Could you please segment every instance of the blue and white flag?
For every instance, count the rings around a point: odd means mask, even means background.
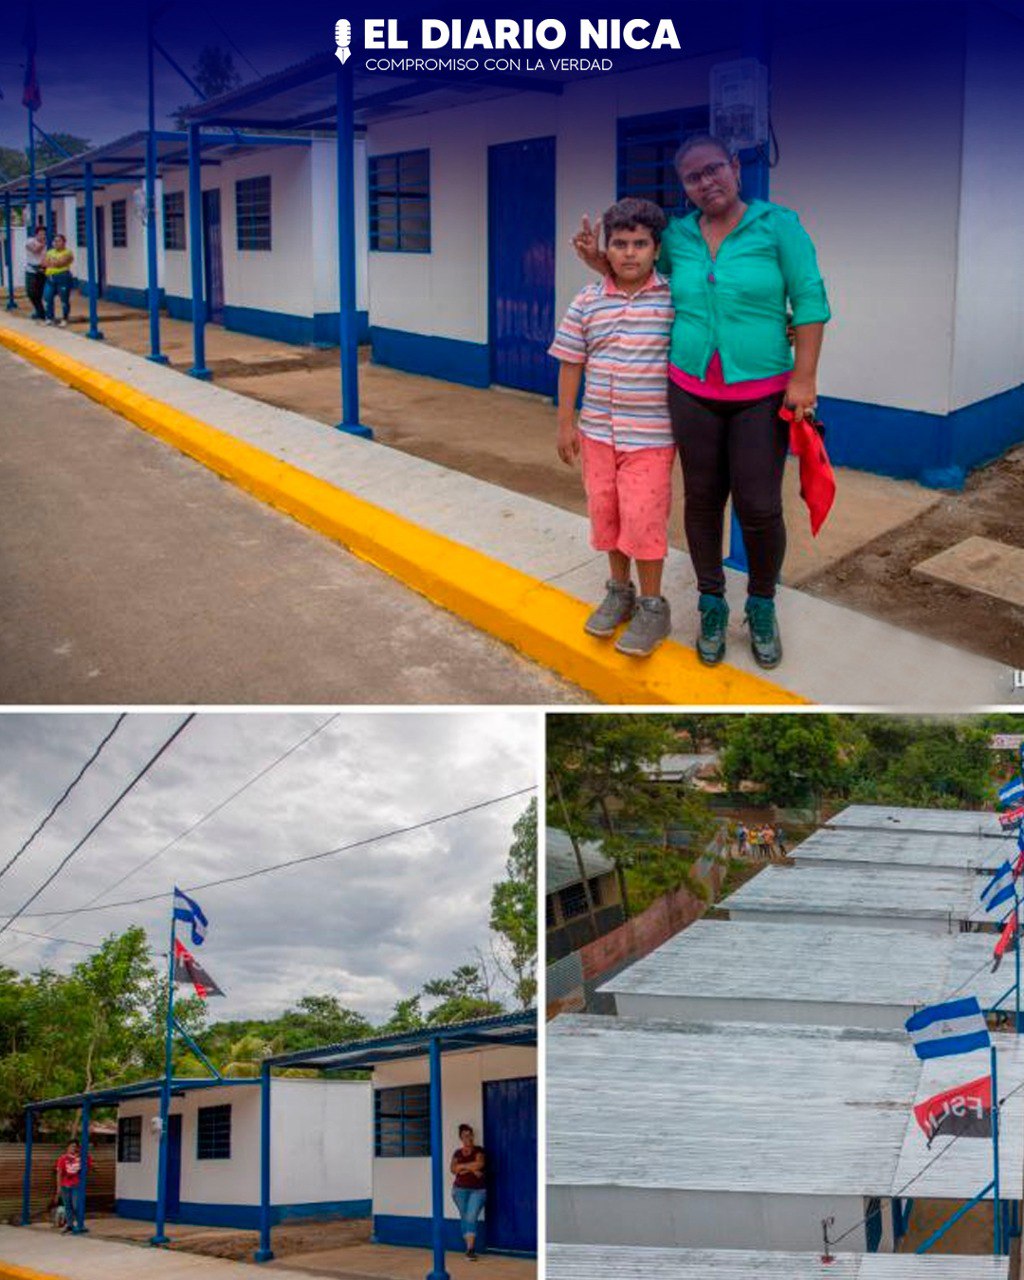
[[[208,925],[208,920],[197,902],[175,886],[173,903],[174,907],[174,918],[185,922],[191,925],[191,940],[193,945],[198,946],[203,943]]]
[[[980,900],[987,912],[993,912],[1006,902],[1014,900],[1014,878],[1013,869],[1008,861],[1004,860],[980,893]]]
[[[977,998],[973,996],[957,999],[926,1007],[913,1014],[905,1023],[917,1056],[922,1059],[962,1054],[990,1047],[989,1032]]]
[[[998,791],[998,803],[1005,807],[1011,807],[1024,801],[1024,779],[1019,775],[1004,784]]]

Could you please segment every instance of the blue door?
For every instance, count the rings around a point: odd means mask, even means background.
[[[204,288],[207,309],[206,319],[216,323],[224,323],[224,287],[220,191],[215,189],[202,192]]]
[[[165,1213],[168,1218],[175,1218],[180,1211],[182,1124],[182,1114],[171,1114],[168,1118],[168,1149],[167,1176],[165,1198]]]
[[[529,1077],[484,1083],[483,1142],[486,1154],[487,1194],[485,1218],[487,1248],[535,1254],[537,1246],[537,1077]]]
[[[507,386],[548,395],[554,394],[557,378],[557,364],[546,353],[554,335],[555,217],[555,138],[540,138],[489,147],[489,333],[492,381]]]

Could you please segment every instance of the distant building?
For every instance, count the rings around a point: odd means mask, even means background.
[[[593,842],[581,842],[580,851],[594,909],[594,919],[590,919],[586,892],[572,844],[566,831],[549,827],[546,840],[546,886],[545,890],[547,957],[549,961],[557,960],[622,924],[625,919],[620,886],[614,863]]]

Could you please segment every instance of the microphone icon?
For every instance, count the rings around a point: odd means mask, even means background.
[[[345,18],[337,21],[335,29],[336,56],[343,65],[351,55],[350,47],[351,41],[351,22]]]

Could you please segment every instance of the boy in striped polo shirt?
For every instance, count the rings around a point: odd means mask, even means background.
[[[653,269],[667,220],[661,208],[649,201],[627,198],[611,206],[602,217],[610,275],[584,288],[571,303],[548,352],[559,361],[557,454],[569,466],[580,456],[594,549],[608,552],[609,574],[606,596],[584,625],[592,636],[609,637],[624,623],[630,624],[614,646],[621,652],[640,657],[649,655],[671,631],[670,606],[661,594],[675,450],[667,401],[669,336],[674,315],[668,282]],[[576,405],[584,369],[587,381],[578,421]],[[631,561],[636,563],[639,595],[630,577]]]

